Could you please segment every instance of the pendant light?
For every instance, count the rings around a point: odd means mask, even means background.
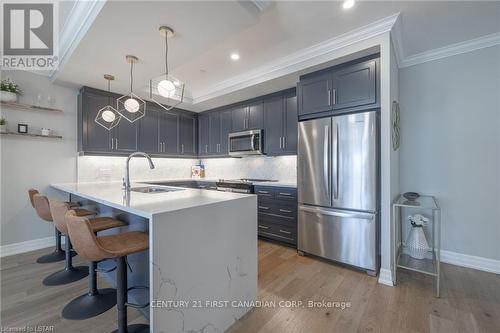
[[[99,110],[96,116],[95,121],[97,123],[108,130],[110,130],[119,124],[121,117],[115,108],[110,105],[110,101],[111,97],[108,95],[108,105]],[[110,82],[115,79],[113,75],[105,74],[104,79],[108,81],[108,93],[110,93]]]
[[[165,38],[165,66],[166,72],[158,77],[150,80],[150,99],[166,110],[170,110],[181,103],[182,103],[184,96],[184,90],[185,84],[176,78],[169,74],[168,65],[168,38],[173,37],[175,33],[172,28],[165,26],[161,26],[159,29],[160,35]],[[155,99],[155,94],[164,97],[169,105],[162,104],[159,100]]]
[[[131,55],[127,55],[126,60],[130,65],[130,93],[121,97],[117,99],[117,110],[120,115],[132,123],[138,120],[144,116],[146,111],[146,103],[140,97],[133,93],[133,65],[138,62],[139,59],[135,56]]]

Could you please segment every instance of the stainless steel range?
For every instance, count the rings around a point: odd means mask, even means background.
[[[252,183],[259,182],[274,182],[277,180],[262,179],[243,178],[239,179],[231,179],[227,180],[221,179],[217,182],[216,181],[217,190],[222,191],[240,193],[254,193],[254,184]]]

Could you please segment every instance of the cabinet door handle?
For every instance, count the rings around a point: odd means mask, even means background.
[[[184,144],[181,144],[181,154],[185,153],[184,152]]]
[[[280,137],[280,141],[279,146],[281,150],[282,148],[282,137]]]
[[[268,191],[260,190],[259,189],[258,193],[266,194],[270,193]]]
[[[293,194],[285,192],[280,192],[279,195],[287,196],[291,196]]]
[[[287,138],[283,137],[283,149],[287,148],[286,147],[286,139]]]
[[[331,91],[332,90],[328,89],[328,105],[331,105],[332,104],[331,97]]]
[[[290,213],[293,211],[284,209],[279,209],[280,212],[286,213]]]
[[[333,104],[335,105],[337,102],[337,96],[336,89],[333,89]]]
[[[162,144],[163,143],[159,142],[158,149],[159,152],[162,152]]]
[[[118,139],[115,139],[115,149],[118,149]]]
[[[164,141],[162,144],[163,149],[162,147],[164,153],[165,151],[166,153],[166,145]]]
[[[258,225],[259,228],[265,229],[269,229],[269,227],[268,226]]]
[[[291,233],[291,232],[279,229],[280,232],[285,234],[290,235]]]
[[[206,145],[205,149],[206,147],[205,152],[208,153],[208,144],[206,144]]]
[[[114,148],[114,142],[113,138],[109,139],[111,140],[111,150],[115,149]]]
[[[258,206],[259,209],[269,210],[269,207],[263,206]]]

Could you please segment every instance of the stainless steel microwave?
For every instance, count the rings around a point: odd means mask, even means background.
[[[242,132],[230,133],[228,137],[229,141],[229,155],[238,157],[250,155],[263,155],[263,143],[262,130],[251,130]]]

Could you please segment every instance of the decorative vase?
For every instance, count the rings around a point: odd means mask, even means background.
[[[426,255],[429,250],[429,245],[424,232],[423,228],[423,224],[428,222],[429,220],[425,217],[419,214],[409,217],[412,227],[409,233],[406,243],[408,250],[409,254],[412,258],[419,259],[425,259]]]
[[[17,100],[17,94],[7,91],[0,91],[0,101],[3,102],[16,102]]]
[[[7,126],[5,123],[4,125],[0,125],[0,132],[4,133],[7,132]]]

